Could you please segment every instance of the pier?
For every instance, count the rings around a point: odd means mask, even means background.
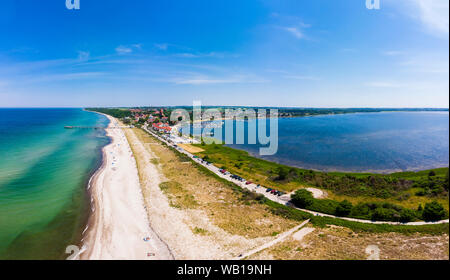
[[[118,126],[106,127],[88,126],[64,126],[64,129],[96,129],[94,130],[101,129],[118,129],[129,128],[133,128],[135,127],[131,125],[129,126]]]

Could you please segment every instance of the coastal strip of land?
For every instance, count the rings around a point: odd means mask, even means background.
[[[141,259],[150,260],[173,259],[172,255],[168,247],[150,227],[141,189],[135,159],[122,129],[112,129],[119,126],[117,122],[113,117],[105,115],[111,122],[106,130],[107,136],[111,138],[111,143],[103,148],[103,164],[90,180],[89,189],[91,196],[92,213],[85,231],[80,259],[92,259],[96,260],[109,259]]]
[[[182,153],[186,155],[194,161],[216,174],[217,176],[235,184],[242,188],[262,195],[268,199],[280,204],[284,205],[288,205],[299,210],[306,212],[315,216],[318,216],[332,218],[362,223],[372,224],[403,225],[408,225],[417,226],[437,224],[448,224],[450,219],[446,219],[432,222],[419,221],[413,222],[407,222],[377,221],[337,216],[309,210],[297,207],[289,203],[290,198],[288,194],[281,197],[268,193],[264,187],[259,187],[257,184],[249,182],[249,183],[239,181],[232,178],[220,172],[221,169],[211,164],[208,164],[199,158],[194,156],[192,153],[186,150],[177,148],[178,152]],[[175,147],[174,144],[170,143],[150,130],[144,126],[144,130],[169,146]]]

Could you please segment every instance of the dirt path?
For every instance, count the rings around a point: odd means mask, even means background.
[[[304,226],[310,221],[308,220],[307,220],[295,227],[290,230],[278,235],[279,236],[275,239],[269,242],[250,251],[239,256],[236,260],[241,260],[246,258],[261,251],[271,247],[276,244],[285,240],[285,239]]]

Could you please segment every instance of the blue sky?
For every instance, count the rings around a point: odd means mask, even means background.
[[[2,0],[0,10],[0,107],[67,107],[100,106],[189,105],[196,99],[207,105],[295,106],[308,107],[449,107],[449,27],[448,0],[380,0],[381,10],[367,10],[364,0],[191,0],[187,1],[163,0],[155,1],[145,0],[80,0],[81,10],[66,10],[65,0]]]

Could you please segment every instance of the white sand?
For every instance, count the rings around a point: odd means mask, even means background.
[[[306,188],[306,190],[310,191],[313,195],[314,198],[318,199],[325,198],[326,196],[325,192],[319,189],[315,188],[308,187],[310,188]]]
[[[173,259],[172,254],[166,245],[154,232],[150,227],[140,186],[136,163],[122,129],[112,129],[111,126],[117,126],[116,121],[107,115],[111,122],[106,132],[113,142],[103,149],[104,157],[102,166],[91,180],[90,189],[93,200],[92,207],[93,212],[90,219],[82,250],[81,259],[145,259],[149,260],[162,259]],[[143,240],[148,237],[147,241]]]

